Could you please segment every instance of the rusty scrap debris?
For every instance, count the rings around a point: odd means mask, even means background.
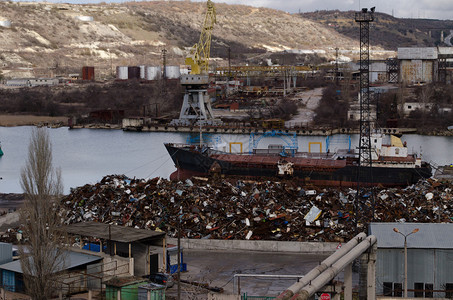
[[[212,181],[204,178],[175,182],[159,178],[147,180],[128,178],[122,175],[105,176],[98,184],[78,187],[62,200],[65,210],[61,212],[67,224],[85,221],[94,221],[154,230],[163,231],[172,237],[176,237],[179,221],[182,237],[197,239],[232,239],[298,241],[323,241],[340,242],[351,239],[355,233],[355,208],[358,212],[357,224],[364,231],[365,224],[372,220],[364,220],[364,216],[368,216],[375,202],[375,222],[452,222],[453,211],[451,182],[443,184],[429,180],[421,181],[417,184],[404,188],[376,189],[371,193],[362,195],[359,206],[354,204],[356,191],[348,188],[319,188],[299,186],[293,182],[224,180]]]

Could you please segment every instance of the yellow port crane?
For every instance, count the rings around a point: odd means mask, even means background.
[[[214,25],[216,22],[216,12],[214,4],[211,0],[207,0],[207,11],[205,16],[203,25],[200,37],[199,42],[191,48],[189,56],[186,58],[185,63],[191,67],[191,74],[197,75],[200,74],[208,74],[212,32]]]

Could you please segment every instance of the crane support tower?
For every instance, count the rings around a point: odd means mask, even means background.
[[[171,125],[191,126],[192,125],[221,125],[222,121],[215,118],[211,106],[211,102],[207,90],[209,86],[209,63],[211,43],[212,31],[216,22],[216,12],[214,4],[211,0],[207,0],[207,9],[200,37],[199,42],[191,48],[188,56],[184,62],[192,68],[190,74],[181,76],[181,83],[185,88],[183,103],[180,113],[179,119],[172,120]]]

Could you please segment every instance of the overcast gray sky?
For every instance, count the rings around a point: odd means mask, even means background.
[[[213,2],[237,3],[258,6],[269,7],[284,10],[292,13],[300,11],[303,12],[321,10],[329,10],[333,9],[346,10],[357,10],[363,7],[376,7],[376,11],[392,14],[396,17],[430,18],[447,19],[453,19],[453,0],[294,0],[215,0]]]
[[[266,7],[283,10],[292,13],[300,11],[305,12],[320,10],[329,10],[333,9],[346,10],[357,10],[361,7],[376,7],[376,11],[387,13],[396,17],[413,18],[425,18],[448,19],[453,19],[453,0],[212,0],[215,2],[233,4],[242,4],[260,7]],[[47,0],[51,2],[90,3],[109,2],[124,2],[124,0]],[[204,2],[207,0],[191,0],[195,2]]]

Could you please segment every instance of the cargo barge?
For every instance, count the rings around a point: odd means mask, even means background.
[[[298,152],[293,149],[289,150],[282,146],[278,147],[273,146],[267,149],[255,149],[250,153],[228,153],[215,150],[205,145],[200,146],[184,144],[164,144],[173,161],[177,170],[171,175],[170,179],[184,179],[194,176],[220,175],[259,178],[257,177],[270,178],[280,177],[299,180],[306,184],[311,184],[319,186],[330,186],[353,187],[357,186],[358,176],[358,154],[351,150],[340,150],[334,153],[314,153]],[[365,185],[376,186],[406,186],[416,183],[419,179],[432,177],[432,167],[414,154],[409,154],[407,147],[398,137],[392,135],[390,144],[383,144],[383,136],[374,136],[373,140],[372,151],[373,163],[371,169],[362,167],[360,174],[360,182]]]

